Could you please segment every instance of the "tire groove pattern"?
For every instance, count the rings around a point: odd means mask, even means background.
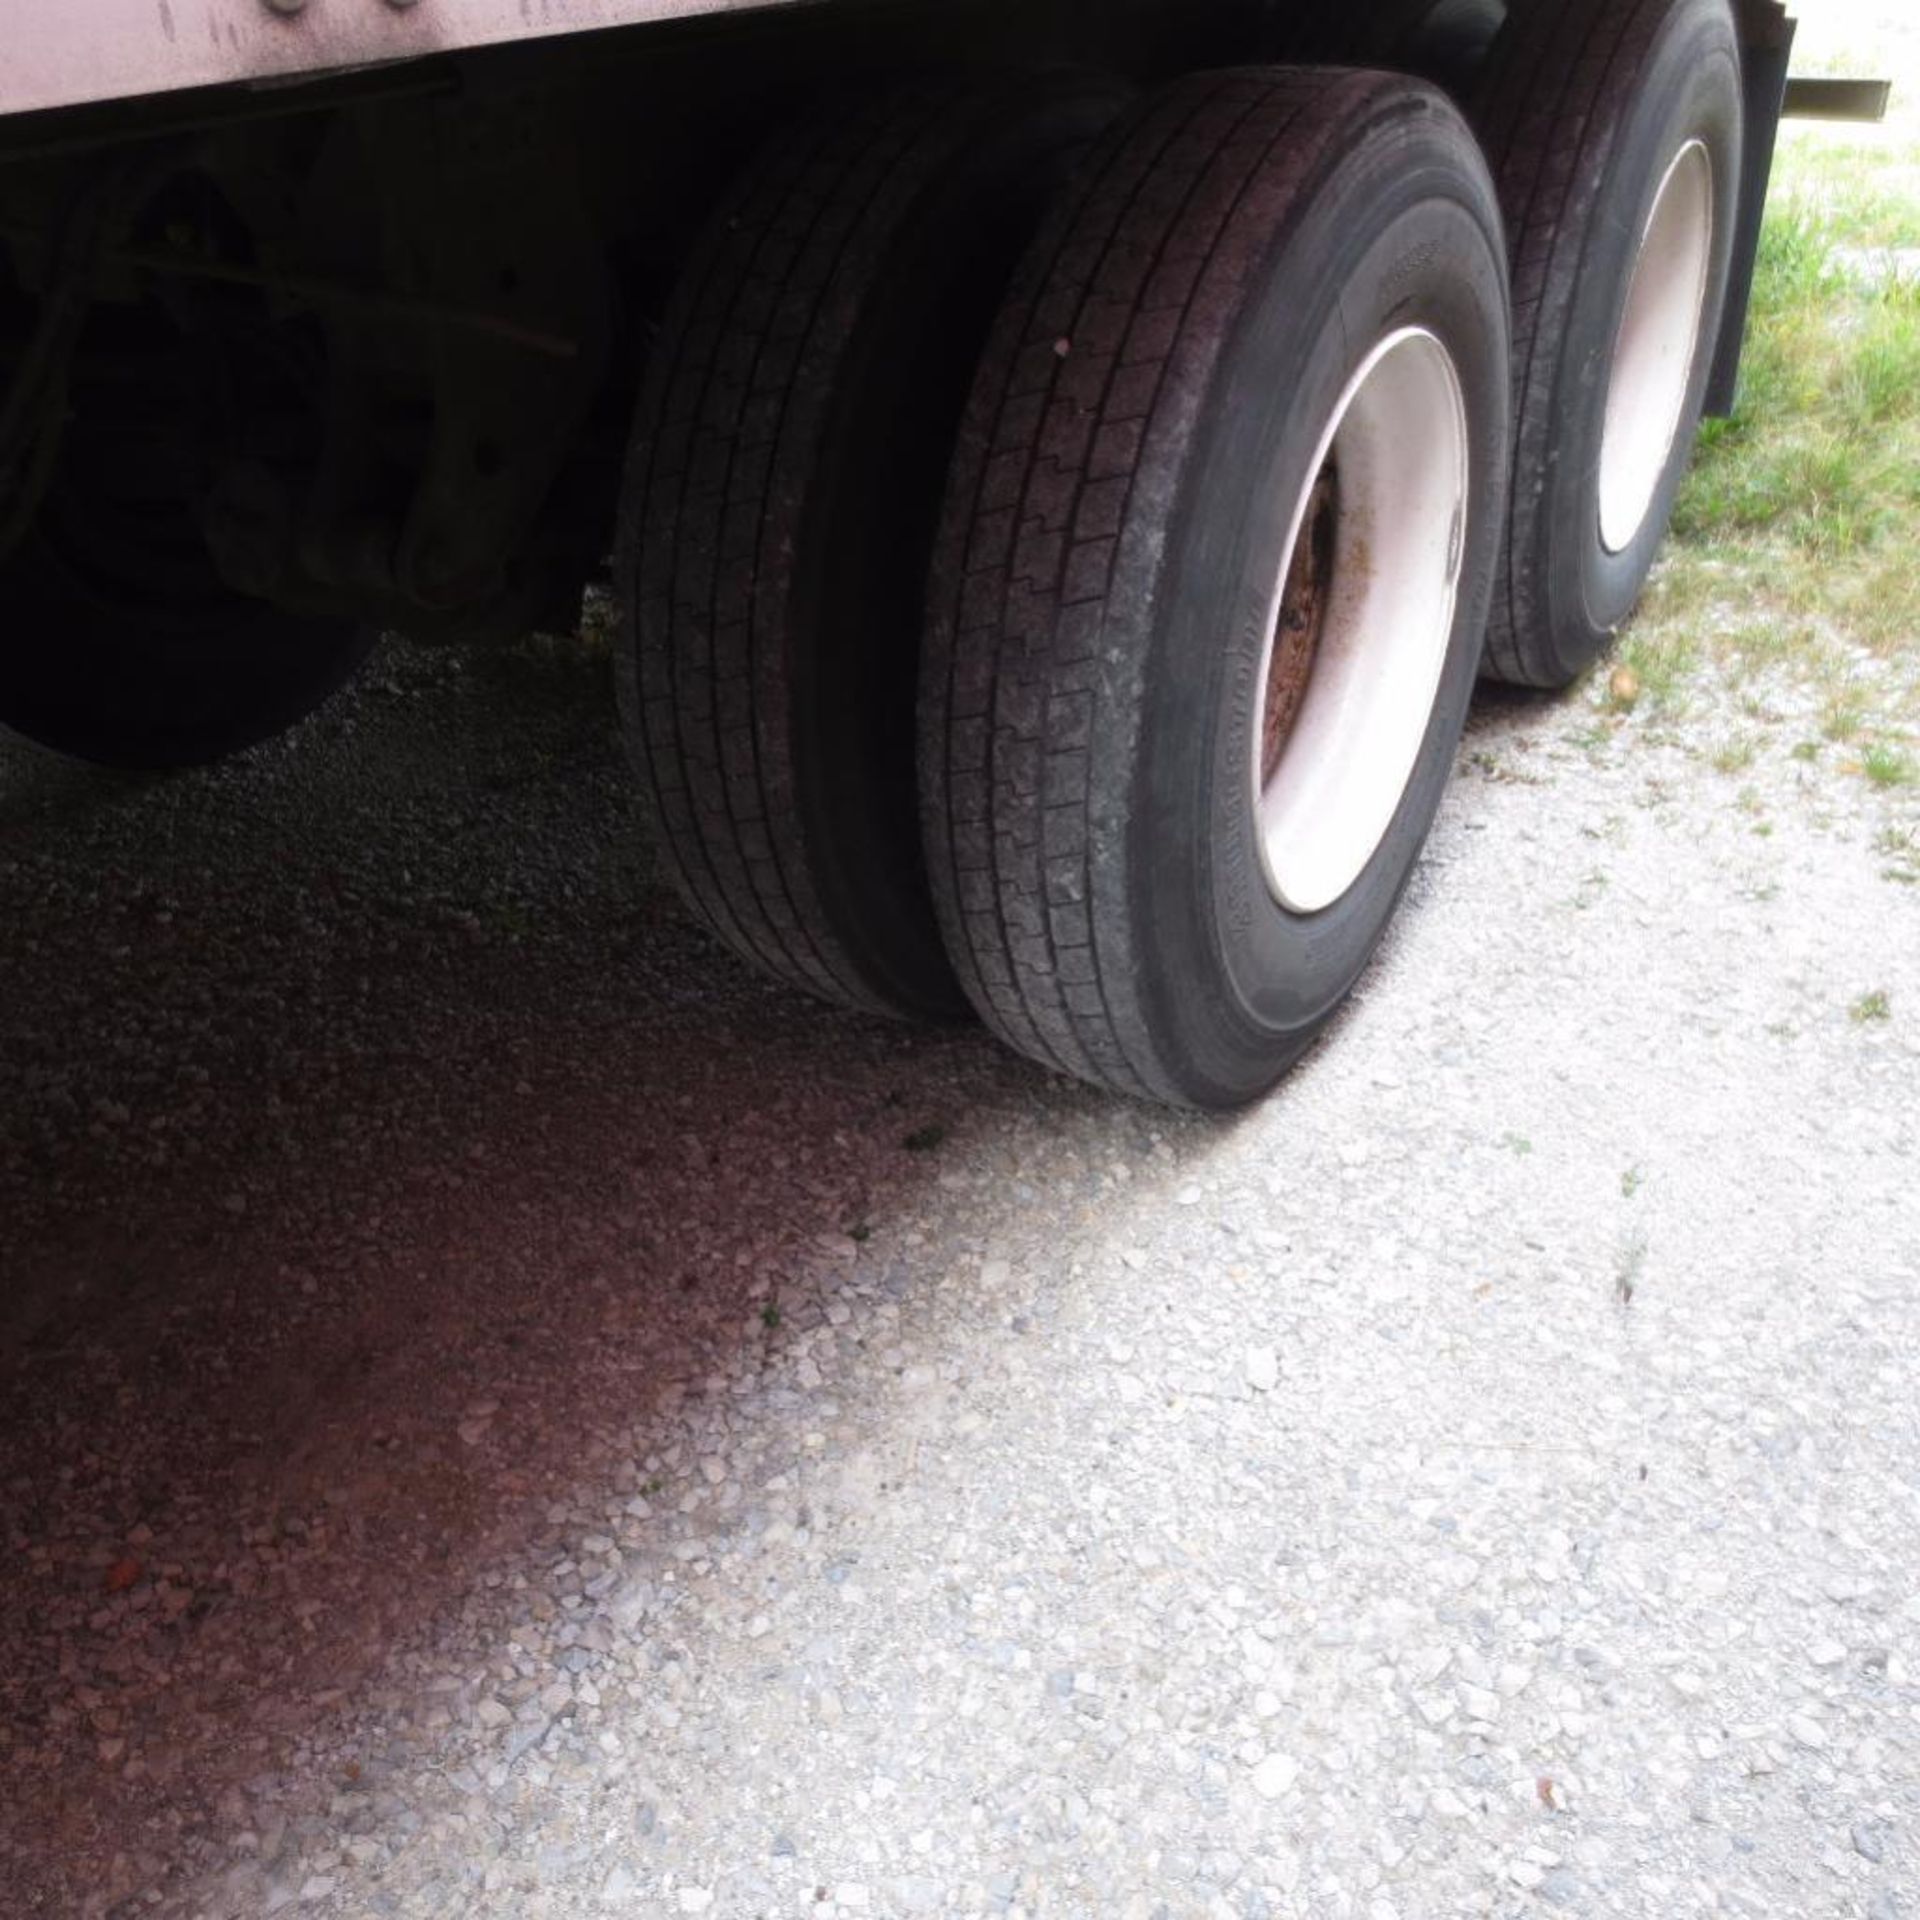
[[[993,677],[984,655],[953,645],[953,631],[935,606],[930,619],[925,676],[932,693],[923,724],[922,769],[939,769],[923,795],[923,814],[944,824],[929,836],[929,861],[944,932],[963,985],[978,1008],[990,1007],[1013,1044],[1045,1064],[1070,1071],[1071,1048],[1056,1049],[1033,1019],[1006,956],[1011,936],[989,828],[996,777]],[[960,572],[977,577],[1011,554],[1013,534],[1030,502],[1033,471],[1013,423],[1031,413],[1038,420],[1032,356],[1020,350],[1030,334],[1050,353],[1080,310],[1067,249],[1087,253],[1082,228],[1115,180],[1119,151],[1133,151],[1136,141],[1121,131],[1096,153],[1037,239],[1002,309],[962,433],[932,571],[935,580]],[[1135,191],[1161,149],[1148,146],[1131,163]],[[991,922],[980,941],[964,937],[960,922],[974,912]],[[978,836],[982,851],[971,864],[962,860],[962,845]],[[1042,303],[1042,291],[1065,277],[1068,291]]]
[[[824,116],[768,150],[710,230],[707,254],[685,278],[654,353],[636,446],[623,570],[633,583],[631,629],[622,648],[655,832],[689,904],[745,959],[823,996],[870,1011],[892,1011],[835,933],[817,892],[793,795],[785,618],[809,463],[831,390],[830,368],[871,271],[931,168],[962,134],[961,89],[890,91],[856,112]]]
[[[1079,379],[1095,364],[1084,324],[1097,279],[1125,222],[1208,103],[1167,95],[1115,135],[1088,165],[1081,192],[1041,238],[1005,307],[984,363],[993,373],[976,396],[961,442],[934,578],[961,571],[962,619],[969,633],[1002,632],[1018,596],[1041,624],[1065,559],[1061,496],[1071,499],[1076,477],[1064,446],[1040,439],[1066,344],[1069,363],[1081,332]],[[1032,976],[1056,972],[1036,888],[1021,878],[1038,839],[1019,791],[1039,799],[1038,747],[1047,717],[1029,662],[1023,674],[955,631],[936,608],[929,637],[929,678],[945,695],[928,713],[923,763],[942,767],[942,785],[928,794],[922,812],[942,823],[930,851],[938,911],[964,985],[984,1015],[1016,1047],[1051,1067],[1082,1074],[1098,1068],[1066,1011]],[[1036,653],[1046,635],[1030,628],[1021,633],[1023,652]],[[1049,578],[1034,577],[1051,549]],[[1111,395],[1111,366],[1097,398]]]
[[[1078,874],[1088,844],[1086,755],[1095,687],[1079,669],[1090,650],[1031,665],[1041,709],[1028,728],[1023,698],[1006,726],[998,695],[1021,684],[1014,676],[998,675],[988,774],[1000,797],[994,835],[996,897],[1033,908],[1022,929],[1028,962],[1013,971],[1026,1015],[1063,1066],[1144,1093],[1147,1085],[1107,1028],[1101,970]],[[1016,582],[1070,620],[1104,599],[1107,569],[1098,563],[1116,540],[1132,478],[1118,473],[1089,483],[1093,499],[1066,503],[1082,477],[1073,465],[1090,451],[1088,415],[1106,425],[1143,427],[1157,394],[1164,363],[1137,395],[1120,397],[1127,417],[1114,423],[1110,413],[1122,375],[1154,366],[1150,359],[1123,362],[1128,293],[1153,287],[1184,219],[1190,219],[1208,178],[1205,166],[1195,167],[1177,200],[1165,179],[1169,159],[1217,110],[1216,94],[1196,102],[1170,101],[1167,137],[1144,154],[1109,230],[1107,244],[1064,331],[1055,338],[1081,357],[1079,370],[1060,369],[1042,417],[1038,450],[1021,499],[1022,532],[1039,527],[1039,558],[1053,569],[1046,579],[1016,576]],[[1128,220],[1139,218],[1155,185],[1169,204],[1150,207],[1164,218],[1158,235],[1121,244]],[[1037,848],[1037,877],[1021,885],[1026,848]],[[1010,740],[1015,744],[1004,784],[995,755]],[[998,856],[1011,849],[1018,857],[1011,889]],[[1086,392],[1070,371],[1098,381],[1097,392]],[[1087,504],[1102,517],[1089,538]],[[1071,710],[1071,718],[1056,730],[1056,714]],[[1016,536],[1016,567],[1024,543]]]
[[[1033,1058],[1151,1098],[1183,1097],[1155,1053],[1132,962],[1128,905],[1109,881],[1119,824],[1096,811],[1099,761],[1126,758],[1136,740],[1145,633],[1119,631],[1111,602],[1122,574],[1148,598],[1178,461],[1228,327],[1189,328],[1196,302],[1216,321],[1237,311],[1244,280],[1312,171],[1330,162],[1335,124],[1406,84],[1363,74],[1269,70],[1197,75],[1159,94],[1097,153],[1073,203],[1036,249],[1003,311],[963,430],[933,572],[922,741],[923,805],[938,914],[963,984],[990,1025]]]
[[[677,717],[687,708],[687,673],[697,665],[688,642],[676,632],[674,553],[686,516],[685,497],[693,480],[696,427],[722,369],[726,317],[774,253],[780,212],[818,173],[834,141],[825,125],[805,129],[775,149],[780,165],[752,169],[718,211],[672,299],[646,373],[623,519],[619,575],[631,585],[623,600],[624,627],[619,648],[621,693],[642,774],[642,804],[651,836],[682,896],[719,936],[751,962],[777,969],[782,955],[753,916],[736,910],[743,902],[739,871],[724,840],[717,846],[704,824],[686,734]]]

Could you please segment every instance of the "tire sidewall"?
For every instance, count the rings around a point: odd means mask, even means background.
[[[1141,904],[1134,942],[1157,1021],[1179,1038],[1172,1067],[1198,1105],[1235,1105],[1255,1095],[1301,1051],[1365,966],[1405,885],[1444,788],[1475,676],[1504,512],[1508,384],[1505,275],[1491,188],[1476,194],[1470,143],[1407,130],[1362,160],[1358,192],[1317,195],[1287,241],[1270,251],[1222,354],[1171,528],[1141,754],[1131,897]],[[1320,913],[1296,914],[1279,906],[1265,883],[1252,806],[1251,772],[1266,635],[1292,507],[1309,482],[1308,466],[1353,371],[1381,338],[1404,327],[1428,327],[1448,347],[1460,378],[1469,422],[1470,500],[1462,566],[1444,666],[1415,766],[1381,843],[1348,892]]]
[[[1741,162],[1741,92],[1737,52],[1717,0],[1679,0],[1642,68],[1618,129],[1577,263],[1579,285],[1599,296],[1571,302],[1555,380],[1542,532],[1548,545],[1542,577],[1573,603],[1549,607],[1547,633],[1591,636],[1582,658],[1561,663],[1570,679],[1629,615],[1664,539],[1673,504],[1688,467],[1729,281]],[[1696,138],[1708,152],[1713,179],[1714,230],[1699,332],[1683,412],[1657,488],[1636,537],[1618,552],[1608,551],[1599,533],[1598,476],[1614,355],[1642,238],[1657,193],[1675,157]]]

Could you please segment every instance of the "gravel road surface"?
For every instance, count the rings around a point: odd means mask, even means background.
[[[1590,703],[1485,702],[1409,904],[1350,1012],[1265,1109],[1231,1125],[1177,1120],[1045,1078],[971,1032],[925,1035],[825,1013],[746,977],[675,915],[636,847],[600,655],[533,642],[483,659],[386,648],[353,692],[288,741],[204,776],[127,782],[0,748],[0,1905],[27,1916],[1088,1916],[1920,1916],[1920,888],[1912,884],[1920,794],[1871,788],[1832,747],[1796,760],[1790,695],[1751,766],[1711,753],[1736,698],[1708,693],[1685,726]]]

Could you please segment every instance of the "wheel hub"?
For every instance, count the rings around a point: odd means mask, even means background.
[[[1419,758],[1449,649],[1468,505],[1469,461],[1466,401],[1452,355],[1433,332],[1415,326],[1390,333],[1367,355],[1334,406],[1309,471],[1313,476],[1293,503],[1259,683],[1260,726],[1252,749],[1251,797],[1265,878],[1275,902],[1294,913],[1318,912],[1339,900],[1357,880],[1385,838]]]
[[[1303,702],[1324,627],[1331,588],[1338,509],[1338,471],[1330,461],[1316,479],[1285,581],[1275,631],[1264,706],[1261,754],[1261,789],[1274,777]]]

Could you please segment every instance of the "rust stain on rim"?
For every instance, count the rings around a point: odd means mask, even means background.
[[[1278,612],[1262,722],[1261,781],[1263,787],[1273,779],[1302,705],[1324,628],[1331,594],[1339,504],[1339,483],[1336,465],[1329,460],[1316,480],[1290,563]]]

